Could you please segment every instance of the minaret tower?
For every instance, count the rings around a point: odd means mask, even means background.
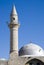
[[[10,31],[10,53],[13,52],[14,52],[18,54],[18,29],[19,25],[18,21],[18,17],[15,6],[13,6],[12,9],[10,17],[10,21],[9,25]]]

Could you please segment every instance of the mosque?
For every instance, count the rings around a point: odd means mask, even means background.
[[[10,55],[8,60],[4,59],[0,59],[0,65],[44,65],[44,49],[40,47],[40,46],[33,43],[30,43],[20,48],[20,50],[18,50],[18,30],[20,25],[18,21],[18,16],[15,6],[13,6],[12,9],[10,16],[10,24],[9,22],[8,26],[10,30],[10,54],[8,55]]]

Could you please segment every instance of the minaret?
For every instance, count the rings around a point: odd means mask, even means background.
[[[9,25],[10,31],[10,53],[13,52],[17,53],[18,55],[18,27],[19,29],[18,17],[15,6],[13,6],[12,9],[10,17],[10,21]]]

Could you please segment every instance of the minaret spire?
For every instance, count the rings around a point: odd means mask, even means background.
[[[10,16],[11,20],[10,18],[11,22],[12,23],[18,23],[18,17],[16,9],[14,5],[13,4],[12,9]]]
[[[11,15],[17,15],[17,12],[15,6],[13,4],[12,8]]]
[[[13,52],[17,53],[18,55],[18,27],[19,29],[18,17],[17,12],[15,6],[13,6],[12,9],[10,16],[10,21],[9,25],[10,31],[10,53]]]

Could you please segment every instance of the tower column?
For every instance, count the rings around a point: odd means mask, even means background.
[[[18,24],[14,24],[14,27],[13,27],[13,24],[11,24],[9,25],[12,26],[11,28],[10,26],[10,53],[11,52],[16,51],[14,52],[18,53]]]
[[[11,20],[9,24],[10,32],[10,53],[13,52],[17,53],[18,55],[18,30],[19,26],[17,13],[15,7],[16,6],[13,6],[11,14],[10,19]]]

